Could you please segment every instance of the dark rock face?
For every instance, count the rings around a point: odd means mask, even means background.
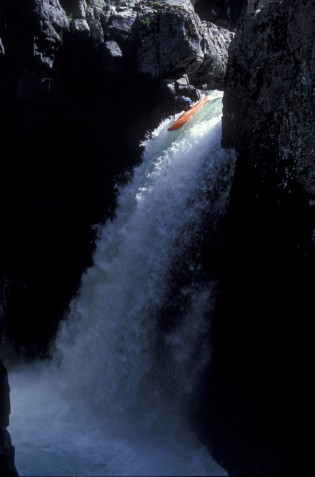
[[[82,271],[90,262],[95,234],[93,226],[112,214],[115,197],[115,183],[117,179],[125,180],[128,171],[139,159],[138,143],[152,123],[152,90],[146,82],[133,83],[123,75],[103,72],[102,57],[92,40],[86,42],[64,30],[62,50],[52,51],[53,67],[48,71],[42,71],[43,66],[36,63],[31,53],[27,55],[24,48],[32,51],[33,23],[37,18],[30,6],[23,3],[26,12],[19,9],[6,10],[3,40],[5,51],[2,63],[4,74],[0,93],[3,114],[6,120],[2,127],[2,151],[0,165],[2,182],[1,199],[2,232],[0,242],[0,264],[2,275],[2,302],[5,320],[4,333],[16,343],[18,352],[34,355],[45,354],[70,299],[78,288]],[[42,34],[46,40],[41,42],[41,58],[49,56],[48,37]]]
[[[222,273],[223,277],[212,331],[213,357],[203,383],[208,382],[209,388],[203,391],[204,399],[198,411],[207,424],[200,433],[216,459],[232,475],[290,475],[300,468],[310,468],[308,438],[302,426],[308,421],[311,412],[309,379],[304,376],[308,374],[312,346],[310,340],[315,281],[314,244],[315,217],[314,210],[314,84],[314,30],[315,14],[313,1],[298,1],[269,2],[259,13],[245,17],[241,23],[231,46],[226,78],[223,114],[223,146],[236,148],[237,156],[235,180],[231,197]]]
[[[17,477],[17,472],[14,465],[14,447],[12,446],[10,436],[6,429],[9,424],[10,405],[9,394],[9,388],[7,375],[7,371],[0,359],[0,475],[4,477]]]
[[[129,169],[139,158],[138,145],[150,121],[145,101],[149,108],[152,101],[149,89],[143,84],[141,98],[129,88],[127,94],[125,81],[114,77],[105,78],[90,71],[91,76],[78,78],[66,77],[49,96],[41,98],[36,97],[26,102],[13,101],[7,111],[7,117],[11,117],[5,127],[6,154],[1,160],[1,175],[6,178],[1,191],[3,230],[1,238],[1,262],[3,269],[3,306],[7,322],[6,331],[8,336],[14,338],[22,348],[27,347],[29,352],[37,354],[45,351],[66,306],[78,287],[82,271],[90,263],[95,234],[93,226],[112,214],[115,198],[115,180],[125,180]],[[121,93],[118,101],[103,94],[104,83],[109,91],[118,87]],[[81,65],[83,70],[88,66],[81,55]],[[30,343],[35,343],[34,351],[29,348]],[[142,104],[142,109],[137,108],[137,101]],[[136,130],[137,120],[142,125]],[[125,106],[126,114],[121,114]],[[63,92],[59,98],[60,88]]]

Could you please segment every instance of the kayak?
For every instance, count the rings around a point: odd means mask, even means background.
[[[173,122],[169,128],[166,130],[171,131],[172,131],[180,129],[198,110],[208,102],[209,98],[208,96],[204,96],[203,98],[196,103],[193,107],[181,114],[177,120]]]

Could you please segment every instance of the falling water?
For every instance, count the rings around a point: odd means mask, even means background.
[[[178,132],[167,132],[171,119],[164,120],[143,142],[143,161],[135,170],[131,181],[119,190],[116,216],[100,229],[92,267],[84,273],[79,293],[71,302],[69,315],[62,323],[55,343],[53,361],[10,370],[12,416],[9,430],[16,448],[16,463],[20,475],[77,475],[121,475],[227,475],[216,464],[187,424],[184,407],[200,372],[211,357],[205,338],[211,318],[213,281],[196,281],[201,266],[195,253],[185,255],[200,232],[200,224],[206,214],[215,223],[226,208],[233,173],[234,155],[220,149],[222,94],[214,90],[210,95],[211,100]],[[169,283],[172,269],[183,262],[191,277],[176,288],[176,293],[185,305],[173,316],[172,307],[164,306],[170,302]]]

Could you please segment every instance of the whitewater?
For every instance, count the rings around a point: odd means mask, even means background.
[[[9,367],[10,394],[12,410],[9,429],[16,452],[16,466],[20,476],[161,476],[189,475],[221,476],[228,475],[217,464],[189,426],[185,414],[185,407],[200,373],[211,358],[211,351],[206,341],[214,298],[211,294],[215,283],[200,280],[198,252],[185,255],[200,232],[200,224],[206,216],[214,227],[227,205],[233,176],[235,159],[233,151],[225,151],[220,148],[221,131],[222,93],[212,90],[209,102],[179,131],[167,132],[172,118],[166,119],[142,141],[142,163],[134,169],[132,178],[127,185],[119,187],[115,217],[100,226],[92,266],[83,274],[79,293],[71,301],[69,315],[63,320],[54,343],[50,360]],[[177,288],[175,300],[185,303],[174,323],[168,327],[164,323],[173,323],[172,308],[164,305],[170,301],[169,281],[176,264],[185,262],[190,278]]]

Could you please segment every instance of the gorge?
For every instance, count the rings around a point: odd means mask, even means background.
[[[143,139],[175,111],[174,95],[179,92],[196,98],[205,91],[223,91],[222,145],[228,155],[236,152],[235,169],[226,214],[214,227],[212,207],[207,192],[200,203],[204,206],[202,217],[186,245],[187,264],[198,257],[201,267],[186,267],[174,260],[168,276],[167,299],[157,321],[156,337],[174,333],[187,311],[187,301],[175,298],[191,279],[206,285],[205,299],[209,327],[203,336],[203,345],[212,356],[201,369],[191,356],[191,372],[200,369],[184,411],[193,430],[214,459],[230,475],[287,475],[304,465],[309,469],[306,432],[293,432],[294,424],[309,422],[310,408],[308,404],[309,381],[303,378],[310,361],[310,331],[314,283],[314,138],[314,9],[312,0],[247,2],[170,0],[166,1],[117,1],[31,0],[27,2],[1,0],[0,5],[0,94],[4,121],[2,127],[2,152],[0,161],[2,222],[0,265],[2,301],[0,313],[1,357],[9,372],[1,364],[0,383],[0,463],[1,475],[15,475],[14,453],[9,434],[9,397],[10,371],[15,364],[48,359],[61,322],[70,314],[72,300],[80,291],[84,274],[92,265],[100,230],[107,221],[116,218],[119,193],[143,162]],[[212,183],[204,163],[205,192]],[[215,276],[215,301],[208,297]],[[300,391],[293,403],[293,389]],[[11,418],[14,422],[14,407],[11,401]],[[171,323],[162,316],[173,316]],[[162,293],[163,282],[156,288]]]

